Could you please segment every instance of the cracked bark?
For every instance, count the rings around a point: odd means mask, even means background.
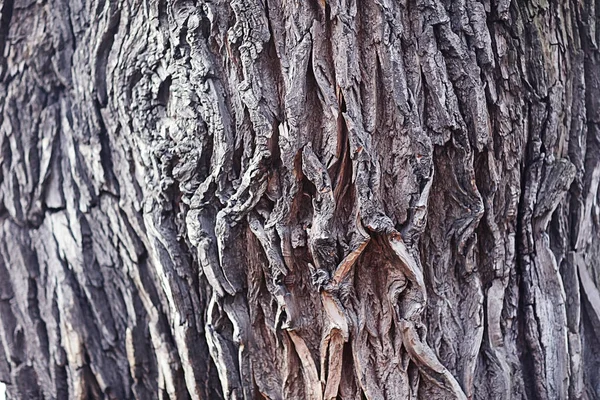
[[[500,399],[600,399],[600,206],[600,99],[599,2],[592,0],[536,0],[286,1],[270,0],[194,1],[0,0],[0,381],[6,382],[9,399]]]

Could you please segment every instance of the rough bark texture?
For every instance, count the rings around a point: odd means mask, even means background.
[[[429,399],[600,399],[600,236],[598,184],[600,180],[600,2],[596,0],[197,0],[0,0],[0,375],[11,399]]]

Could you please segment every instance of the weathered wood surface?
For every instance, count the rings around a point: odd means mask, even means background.
[[[600,255],[598,187],[600,179],[600,2],[592,0],[413,0],[230,0],[197,1],[81,0],[0,0],[0,380],[7,383],[9,399],[405,399],[600,399]]]

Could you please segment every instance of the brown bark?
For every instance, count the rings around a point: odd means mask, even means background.
[[[600,5],[599,1],[355,0],[222,0],[202,1],[0,0],[0,375],[10,399],[482,399],[600,399],[600,254],[598,185],[600,181]]]

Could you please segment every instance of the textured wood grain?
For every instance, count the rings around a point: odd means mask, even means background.
[[[600,99],[599,2],[592,0],[408,0],[230,0],[127,0],[0,0],[0,381],[6,382],[8,399],[370,399],[600,399]]]

